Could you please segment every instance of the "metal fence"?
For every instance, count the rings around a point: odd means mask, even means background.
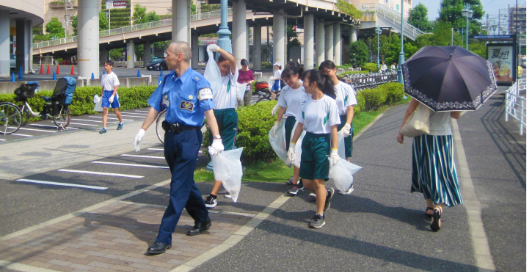
[[[401,24],[401,14],[398,12],[382,4],[376,3],[365,3],[361,5],[361,11],[368,12],[376,12],[378,16],[390,22],[395,25],[400,26]],[[406,19],[404,22],[404,32],[411,36],[416,37],[425,33],[420,30],[411,24],[410,25]]]
[[[172,25],[172,18],[168,19],[140,24],[113,29],[99,31],[99,37],[102,37],[127,33],[142,30]],[[77,42],[79,36],[70,36],[70,37],[35,43],[33,43],[33,49],[63,44],[68,43]],[[195,21],[208,19],[213,18],[219,18],[221,14],[220,10],[213,11],[196,14],[191,15],[191,21]],[[232,10],[230,7],[227,14],[232,15]]]
[[[350,74],[345,76],[345,80],[353,86],[356,91],[361,91],[359,90],[374,88],[382,84],[390,82],[397,82],[397,71],[390,71],[390,70],[383,73],[355,74]]]
[[[520,124],[520,129],[519,134],[522,135],[526,126],[526,98],[521,96],[521,92],[523,92],[525,96],[526,86],[526,79],[521,79],[516,82],[506,91],[505,106],[505,120],[507,121],[509,120],[509,116],[517,120]]]

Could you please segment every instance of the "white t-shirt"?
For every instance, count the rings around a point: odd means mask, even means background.
[[[303,105],[310,97],[310,95],[305,93],[303,85],[296,89],[292,88],[288,86],[282,90],[277,104],[281,107],[286,107],[287,109],[285,113],[284,112],[284,117],[294,116],[296,117],[301,110]]]
[[[432,112],[429,119],[429,135],[452,135],[452,129],[450,112]]]
[[[213,90],[213,94],[214,108],[217,109],[223,109],[234,108],[236,107],[237,89],[237,82],[239,74],[237,69],[233,76],[231,70],[227,76],[221,76],[222,85],[220,90]],[[230,81],[230,86],[228,85]]]
[[[103,87],[105,91],[114,91],[114,87],[120,85],[120,83],[117,76],[114,72],[110,72],[112,73],[102,75],[101,80],[101,84]]]
[[[310,98],[306,101],[303,107],[299,116],[297,116],[297,121],[303,124],[303,129],[308,132],[316,134],[329,134],[331,126],[338,125],[340,124],[340,116],[339,118],[337,107],[334,99],[326,95],[324,95],[322,99],[316,100]]]
[[[275,80],[279,80],[281,79],[281,75],[282,71],[280,70],[276,70],[275,68],[273,75],[273,76]]]
[[[351,106],[357,105],[357,101],[356,99],[355,92],[352,86],[343,82],[339,82],[338,84],[334,86],[335,94],[336,92],[336,97],[335,101],[338,109],[339,115],[346,115],[348,107]]]

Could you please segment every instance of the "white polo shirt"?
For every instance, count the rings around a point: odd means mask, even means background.
[[[105,91],[114,91],[114,87],[120,85],[120,83],[117,76],[114,72],[110,72],[112,73],[102,75],[101,80],[101,84],[103,87]]]
[[[340,117],[338,114],[337,106],[334,99],[324,94],[324,97],[318,100],[314,100],[310,98],[306,101],[301,111],[301,115],[297,116],[297,121],[303,124],[303,129],[308,132],[316,134],[329,134],[331,126],[338,125],[340,124]]]

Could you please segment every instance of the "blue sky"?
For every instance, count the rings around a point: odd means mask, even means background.
[[[508,8],[509,4],[511,7],[516,5],[516,0],[480,0],[484,8],[485,14],[489,14],[489,16],[493,16],[498,17],[498,9]],[[439,15],[440,4],[441,0],[413,0],[412,4],[414,7],[420,3],[424,4],[428,9],[428,14],[429,20],[435,20]],[[518,6],[526,6],[526,0],[518,0]]]

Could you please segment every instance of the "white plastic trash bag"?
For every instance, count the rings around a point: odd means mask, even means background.
[[[248,83],[247,85],[247,83],[240,84],[242,83],[237,83],[237,97],[243,99],[244,97],[245,92],[247,88]]]
[[[273,137],[271,130],[269,132],[269,141],[272,147],[276,154],[287,166],[287,167],[291,167],[291,162],[288,157],[286,148],[285,129],[285,119],[282,119],[282,120],[276,132],[277,133],[277,137]]]
[[[345,150],[345,144],[344,139],[343,132],[339,131],[338,134],[338,154],[340,158],[346,159]]]
[[[95,104],[95,105],[93,110],[98,112],[102,112],[103,111],[102,104],[102,98],[100,97],[96,94],[95,93],[93,100],[93,101]]]
[[[296,167],[300,168],[301,159],[302,149],[302,145],[303,139],[306,133],[303,131],[296,143],[295,148],[295,156],[294,163],[293,163]],[[296,126],[295,124],[295,129],[293,129],[293,134],[296,128]]]
[[[329,175],[329,179],[334,181],[336,188],[342,192],[346,191],[352,186],[353,182],[353,175],[363,167],[359,166],[349,162],[341,157],[338,162],[334,166],[330,167]]]
[[[231,196],[233,201],[236,202],[240,192],[241,188],[241,181],[243,173],[242,167],[240,159],[243,149],[243,147],[232,150],[224,151],[217,155],[213,155],[212,157],[214,177],[216,181],[217,180],[222,181],[224,188],[228,191]]]
[[[213,93],[218,91],[221,87],[222,82],[221,79],[221,74],[218,66],[214,58],[214,53],[208,50],[207,49],[208,56],[209,58],[205,68],[204,75],[205,79],[210,83]]]

